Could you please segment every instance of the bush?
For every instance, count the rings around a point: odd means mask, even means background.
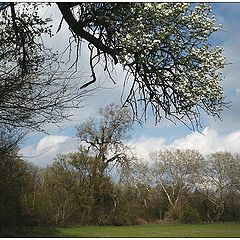
[[[188,206],[186,207],[185,207],[180,215],[179,221],[183,223],[193,223],[191,224],[196,223],[194,224],[199,223],[202,221],[200,217],[200,215],[197,209],[193,208],[189,206]]]

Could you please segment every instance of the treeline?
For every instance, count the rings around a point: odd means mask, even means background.
[[[22,160],[14,154],[5,159],[1,158],[1,178],[0,219],[2,227],[22,224],[29,225],[118,225],[169,222],[195,223],[204,222],[238,222],[240,218],[240,193],[239,180],[240,156],[226,152],[219,152],[203,157],[199,152],[191,150],[166,150],[153,153],[149,162],[135,160],[122,172],[118,180],[114,179],[99,160],[90,156],[84,149],[77,152],[58,156],[52,165],[44,169],[38,168]]]
[[[150,152],[148,160],[142,160],[132,153],[125,143],[131,126],[131,119],[127,111],[114,105],[110,105],[100,111],[100,119],[90,119],[77,127],[77,133],[80,143],[84,142],[77,152],[56,156],[54,163],[46,168],[40,168],[23,160],[19,155],[17,147],[1,152],[0,167],[0,224],[2,230],[23,225],[33,226],[40,225],[122,225],[152,223],[171,223],[175,222],[188,223],[213,222],[240,222],[240,155],[227,152],[219,152],[203,156],[200,152],[193,150],[183,150],[175,149]]]

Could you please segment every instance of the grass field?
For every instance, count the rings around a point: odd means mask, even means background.
[[[30,227],[22,229],[20,233],[20,237],[240,237],[240,224],[201,224],[197,225],[185,224],[175,224],[171,225],[148,225],[126,226],[94,226],[72,227]]]

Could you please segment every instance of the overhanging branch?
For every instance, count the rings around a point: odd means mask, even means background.
[[[97,49],[99,49],[105,53],[109,54],[114,60],[114,63],[117,64],[118,62],[117,56],[116,55],[116,51],[110,48],[105,45],[98,39],[86,31],[85,31],[81,25],[81,22],[77,21],[74,17],[70,9],[71,7],[72,6],[68,4],[70,3],[64,3],[58,2],[57,4],[59,9],[61,12],[64,19],[67,23],[69,27],[76,35],[86,40],[90,43],[94,45]]]

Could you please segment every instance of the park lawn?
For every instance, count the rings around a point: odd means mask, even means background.
[[[240,224],[233,224],[227,223],[229,224],[176,224],[149,225],[123,226],[92,226],[70,227],[29,227],[22,229],[20,233],[19,233],[21,237],[107,237],[172,237],[240,237]]]

